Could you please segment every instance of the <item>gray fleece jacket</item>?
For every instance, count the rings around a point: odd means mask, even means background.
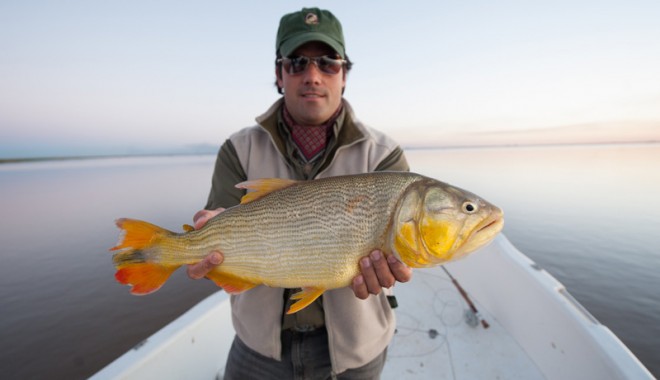
[[[212,180],[212,185],[206,209],[237,205],[245,191],[234,188],[235,183],[251,179],[268,178],[311,179],[384,170],[408,171],[408,165],[402,150],[393,140],[381,133],[368,127],[357,121],[350,105],[344,99],[344,110],[335,122],[333,134],[323,157],[312,165],[305,165],[296,160],[281,117],[282,98],[265,113],[257,118],[257,125],[243,129],[232,135],[222,146],[219,152]],[[366,300],[357,299],[350,287],[326,291],[322,298],[322,309],[328,334],[330,355],[334,373],[341,373],[347,369],[359,367],[371,361],[387,347],[393,335],[395,327],[395,318],[384,292],[377,296],[373,295]],[[259,286],[248,291],[231,297],[233,323],[237,334],[249,347],[265,356],[279,360],[281,356],[280,336],[284,306],[283,289]]]

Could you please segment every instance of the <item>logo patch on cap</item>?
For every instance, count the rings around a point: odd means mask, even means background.
[[[319,23],[317,14],[312,13],[308,13],[305,17],[305,23],[309,25],[315,25]]]

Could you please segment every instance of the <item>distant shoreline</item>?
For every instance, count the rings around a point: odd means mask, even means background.
[[[647,145],[660,144],[659,140],[649,140],[645,141],[630,141],[594,142],[556,143],[518,143],[496,144],[448,145],[418,145],[402,146],[404,150],[452,149],[485,149],[508,148],[547,147],[572,146],[576,147],[583,146],[601,146],[624,145]],[[170,153],[121,154],[68,156],[31,157],[15,158],[0,158],[0,165],[5,164],[36,162],[61,161],[88,160],[103,159],[125,158],[172,157],[182,156],[180,157],[210,155],[215,155],[216,153],[207,152]]]
[[[61,161],[93,160],[100,159],[131,158],[165,157],[187,157],[191,156],[214,155],[215,153],[202,152],[198,153],[156,153],[134,154],[119,154],[97,155],[65,156],[36,157],[16,158],[0,158],[0,165],[5,164],[19,163],[36,162]]]
[[[465,144],[447,145],[431,145],[425,146],[425,145],[403,146],[404,150],[444,149],[453,149],[498,148],[517,148],[538,147],[579,146],[602,146],[625,145],[647,145],[660,144],[660,140],[646,140],[644,141],[621,141],[599,142],[571,142],[527,143],[518,143],[488,144],[473,144],[469,145]]]

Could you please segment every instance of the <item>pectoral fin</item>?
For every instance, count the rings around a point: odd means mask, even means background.
[[[293,303],[289,309],[286,313],[291,314],[295,313],[303,309],[315,301],[318,297],[322,295],[326,289],[320,288],[306,287],[299,292],[292,295],[290,300],[297,300],[297,302]]]

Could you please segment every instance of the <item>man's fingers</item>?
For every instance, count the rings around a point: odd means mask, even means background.
[[[374,250],[370,255],[371,261],[374,268],[378,283],[379,287],[390,288],[395,284],[396,280],[395,276],[392,272],[388,263],[382,252],[378,250]],[[371,287],[368,289],[371,291]]]
[[[369,294],[367,287],[364,281],[364,277],[362,275],[358,275],[353,279],[352,288],[357,298],[364,300],[364,299],[368,298]]]
[[[408,282],[412,277],[412,269],[408,267],[392,255],[387,256],[379,250],[375,250],[368,256],[361,258],[359,262],[361,273],[353,279],[351,286],[356,296],[361,299],[365,299],[371,294],[377,295],[381,292],[382,288],[390,288],[397,282]]]
[[[226,209],[222,208],[219,208],[214,210],[201,210],[196,213],[193,217],[194,227],[195,229],[199,229],[203,227],[209,219],[213,218],[220,213]]]
[[[363,257],[360,261],[361,273],[365,284],[369,294],[379,294],[381,290],[381,287],[375,270],[372,261],[369,257]]]
[[[221,253],[217,251],[213,251],[212,253],[207,256],[201,261],[199,263],[195,264],[188,265],[187,272],[188,276],[193,279],[200,279],[204,277],[213,269],[218,265],[222,263],[223,257]]]
[[[393,255],[387,257],[388,266],[390,270],[396,281],[404,283],[410,281],[412,278],[412,269],[404,264],[400,261]]]

